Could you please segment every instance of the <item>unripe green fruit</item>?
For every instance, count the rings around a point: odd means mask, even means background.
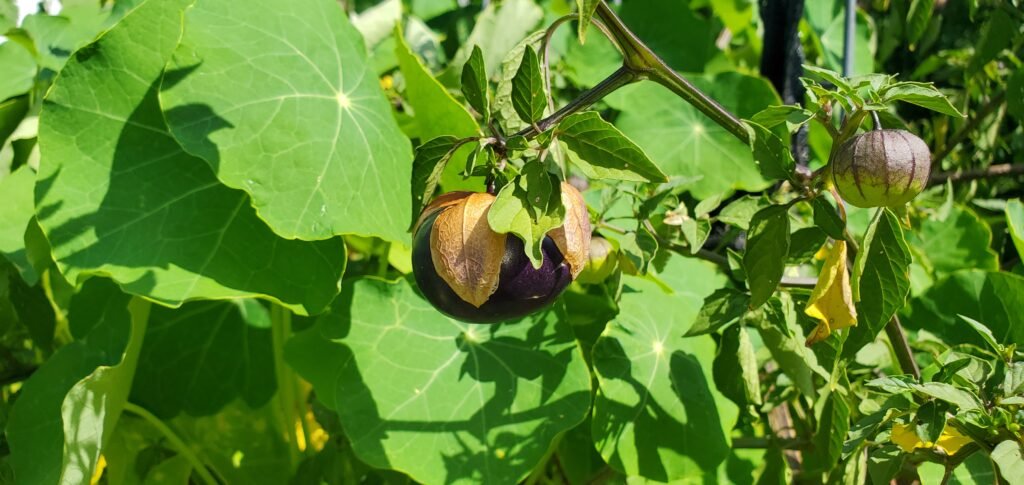
[[[898,207],[912,200],[926,187],[931,167],[931,156],[928,146],[917,136],[904,130],[887,129],[869,131],[847,141],[838,151],[831,167],[833,180],[840,195],[847,202],[855,206],[864,208],[877,207]]]
[[[591,239],[589,256],[587,265],[577,277],[577,281],[586,284],[599,284],[609,277],[618,267],[618,260],[617,253],[613,245],[608,241],[601,237],[594,237]]]

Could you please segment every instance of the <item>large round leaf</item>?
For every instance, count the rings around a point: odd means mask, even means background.
[[[225,184],[248,192],[260,216],[279,234],[287,238],[324,239],[339,234],[360,234],[407,242],[412,152],[409,142],[400,131],[374,72],[369,68],[362,39],[335,0],[203,0],[187,11],[183,36],[162,88],[161,98],[172,133],[187,151],[206,160]]]
[[[80,51],[66,66],[48,96],[42,113],[39,138],[43,155],[35,191],[37,217],[50,242],[60,270],[72,281],[87,273],[107,274],[126,290],[174,307],[186,300],[262,296],[275,300],[300,313],[317,313],[339,292],[339,281],[345,265],[345,247],[340,238],[313,243],[284,240],[274,234],[255,214],[245,194],[222,186],[204,162],[183,152],[168,132],[155,94],[164,66],[179,38],[182,11],[189,0],[147,2],[96,42]]]
[[[286,347],[286,360],[315,387],[319,399],[337,412],[357,455],[373,467],[397,469],[424,483],[519,483],[541,459],[557,434],[583,421],[590,405],[590,377],[561,305],[519,322],[489,326],[458,323],[438,313],[404,280],[394,283],[365,278],[350,284],[314,328],[293,338]]]
[[[761,175],[748,146],[702,113],[663,87],[652,83],[641,83],[630,87],[620,105],[625,109],[615,124],[628,136],[641,146],[651,159],[669,176],[702,177],[689,188],[695,196],[702,199],[734,190],[759,191],[771,185]],[[730,111],[741,117],[748,118],[766,106],[781,103],[769,83],[761,78],[733,72],[727,72],[709,77],[696,77],[690,79],[695,85]]]
[[[685,290],[686,286],[677,286],[674,294],[667,293],[663,287],[647,279],[625,276],[619,316],[608,325],[594,347],[593,360],[600,387],[595,399],[592,435],[600,453],[611,466],[631,476],[637,475],[663,482],[684,478],[714,477],[718,466],[729,454],[728,433],[737,418],[737,408],[715,389],[711,373],[716,346],[710,336],[683,338],[701,306],[703,297],[711,290]],[[685,268],[693,281],[714,281],[714,270],[696,263]]]

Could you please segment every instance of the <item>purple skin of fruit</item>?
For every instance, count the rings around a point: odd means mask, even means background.
[[[832,164],[832,176],[837,189],[844,200],[855,206],[865,208],[885,206],[896,207],[905,204],[914,198],[926,187],[930,172],[931,158],[929,148],[922,139],[904,130],[886,129],[868,131],[849,140],[841,147]]]
[[[460,298],[436,272],[431,255],[430,236],[438,211],[423,221],[414,235],[412,261],[414,275],[421,292],[428,301],[444,314],[462,321],[474,323],[495,323],[517,319],[540,310],[554,302],[572,280],[570,268],[550,236],[544,240],[542,248],[544,257],[542,267],[535,269],[525,254],[522,241],[513,235],[506,237],[505,253],[501,265],[498,288],[483,305],[478,308]]]

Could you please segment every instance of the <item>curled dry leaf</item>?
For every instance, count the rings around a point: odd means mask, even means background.
[[[586,266],[590,253],[591,229],[587,207],[582,195],[575,187],[568,183],[562,182],[561,187],[561,194],[562,202],[566,209],[563,225],[549,232],[549,236],[551,237],[569,265],[574,280]]]
[[[847,269],[847,249],[845,241],[840,240],[835,242],[827,249],[825,261],[817,282],[808,301],[805,314],[819,320],[818,325],[807,338],[806,345],[811,345],[825,339],[835,330],[857,325],[857,314],[853,303],[850,279]]]
[[[445,199],[435,211],[444,209],[436,218],[430,236],[432,260],[437,273],[461,299],[477,307],[482,306],[497,289],[502,262],[505,253],[506,235],[496,233],[491,229],[487,219],[487,213],[496,197],[486,193],[473,193],[453,201]]]

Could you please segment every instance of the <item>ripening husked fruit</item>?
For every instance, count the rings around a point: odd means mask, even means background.
[[[838,192],[845,201],[855,206],[865,208],[885,206],[890,207],[902,206],[914,198],[926,187],[930,172],[931,158],[928,146],[917,136],[904,130],[885,129],[866,132],[847,141],[840,149],[832,163],[832,176]]]
[[[565,221],[562,226],[549,232],[542,243],[543,264],[535,269],[524,251],[524,243],[516,235],[495,233],[490,227],[486,216],[496,196],[486,193],[456,192],[441,195],[425,208],[414,229],[412,258],[414,276],[424,297],[442,313],[459,320],[475,323],[494,323],[516,319],[538,311],[553,303],[585,266],[589,255],[591,234],[588,213],[581,194],[570,185],[562,183],[562,200],[566,208]]]
[[[578,282],[586,284],[599,284],[609,277],[618,267],[618,255],[613,245],[607,240],[599,236],[595,236],[591,241],[588,262],[586,266],[576,279]]]

